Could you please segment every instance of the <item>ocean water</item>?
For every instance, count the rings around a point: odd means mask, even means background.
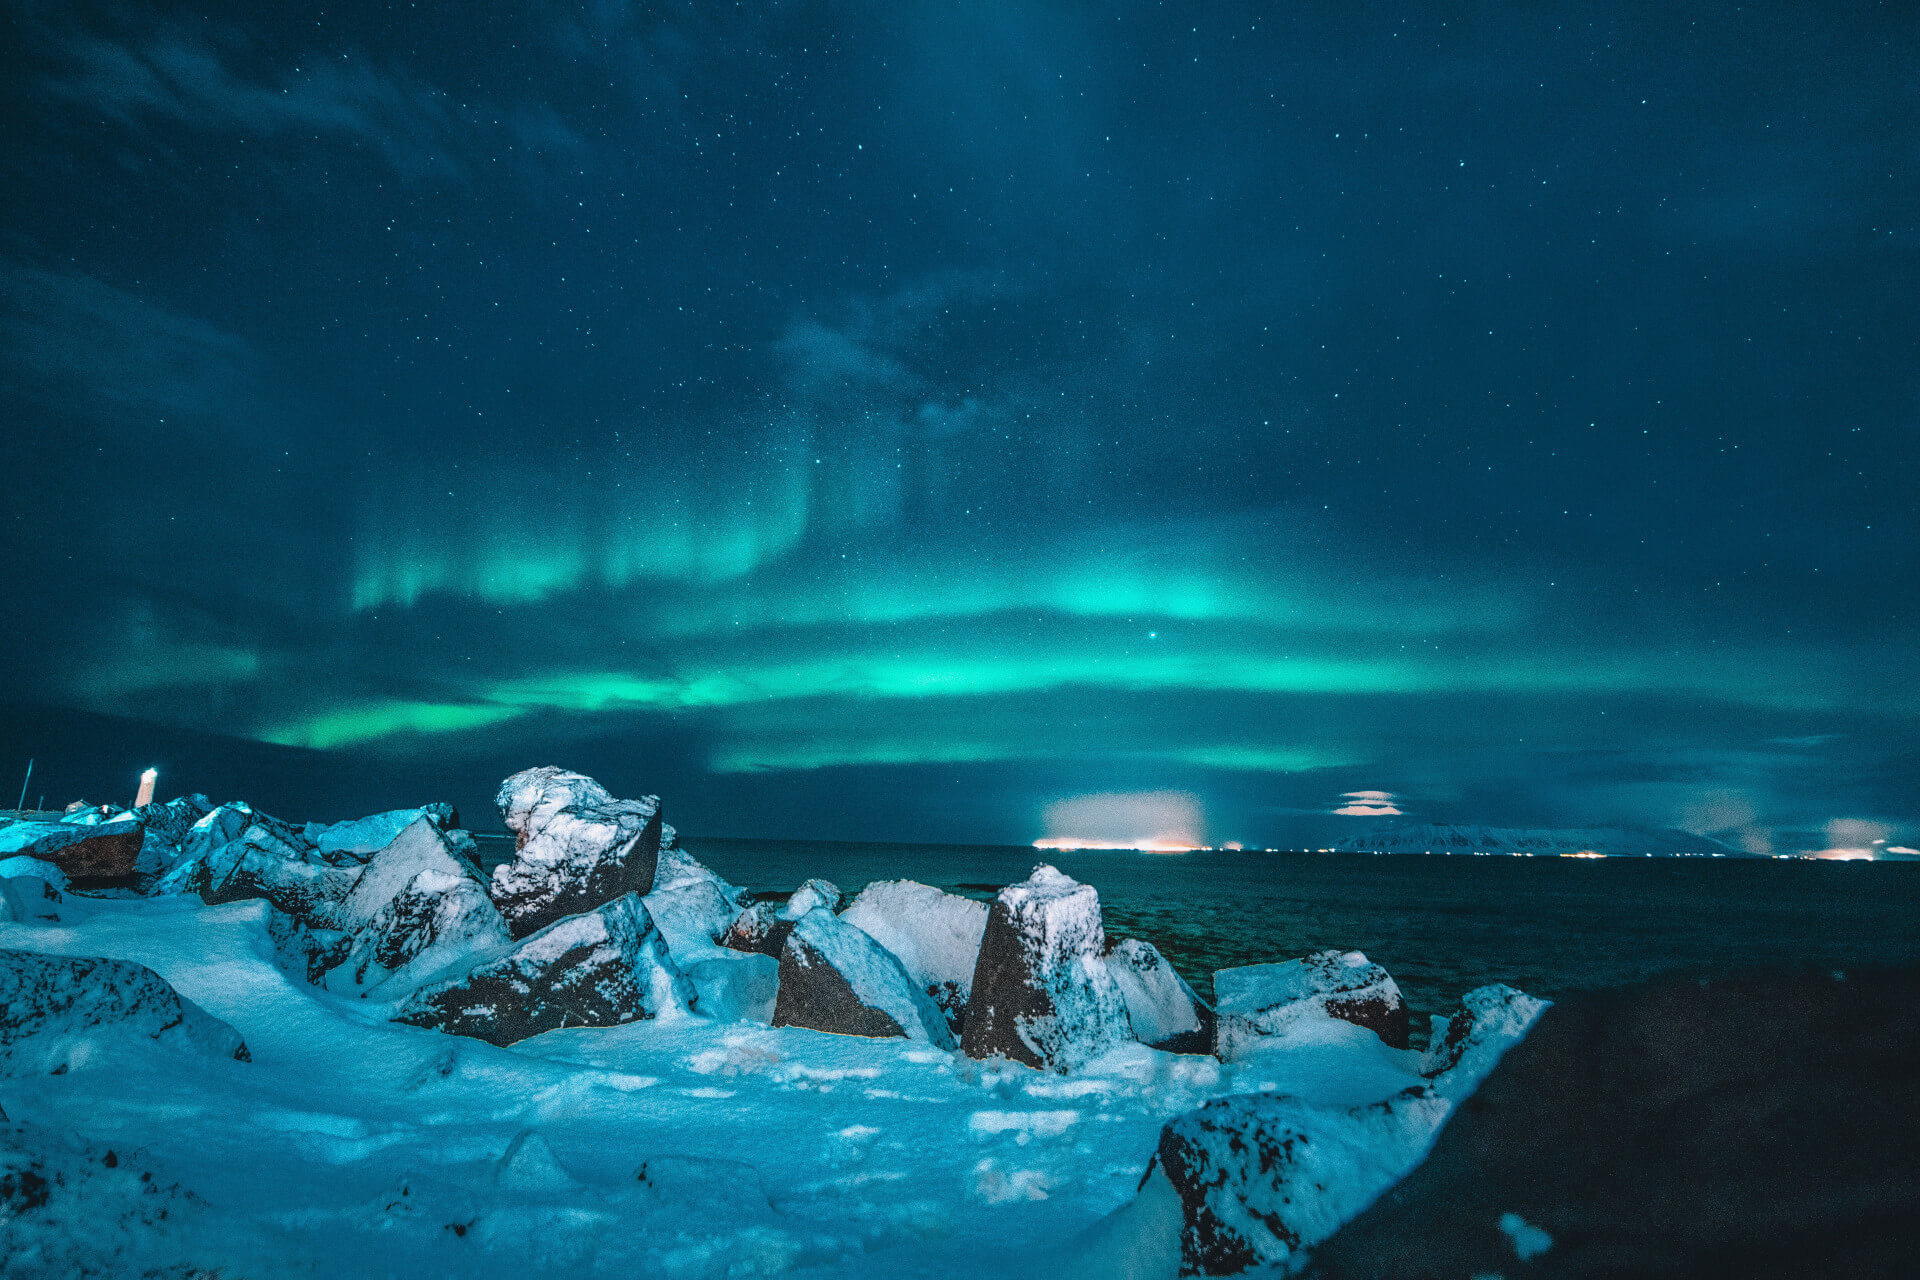
[[[810,876],[824,877],[850,895],[874,879],[913,879],[984,900],[1043,860],[1098,889],[1109,934],[1149,939],[1209,999],[1215,969],[1289,959],[1326,947],[1361,950],[1388,969],[1417,1013],[1447,1013],[1467,989],[1498,980],[1543,997],[1632,982],[1670,971],[1725,972],[1780,964],[1831,967],[1920,963],[1920,862],[1844,862],[1756,859],[1558,858],[1214,852],[1162,855],[1121,852],[1042,853],[1027,847],[904,845],[681,837],[688,851],[734,883],[763,892],[790,891]]]

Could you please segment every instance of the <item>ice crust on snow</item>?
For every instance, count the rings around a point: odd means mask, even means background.
[[[1296,1020],[1328,1017],[1339,1018],[1371,1029],[1393,1048],[1405,1048],[1408,1043],[1408,1013],[1399,989],[1383,968],[1370,962],[1363,953],[1327,950],[1293,961],[1220,970],[1215,977],[1215,1053],[1228,1061],[1254,1050],[1262,1037],[1274,1035]]]

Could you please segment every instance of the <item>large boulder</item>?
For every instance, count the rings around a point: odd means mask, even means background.
[[[423,817],[444,831],[457,826],[457,814],[452,805],[443,802],[421,807],[388,811],[361,818],[331,824],[307,823],[302,829],[302,835],[313,846],[321,859],[330,862],[362,862],[391,843],[402,830]]]
[[[1153,944],[1137,939],[1122,939],[1107,950],[1107,965],[1120,989],[1134,1037],[1143,1044],[1176,1052],[1205,1053],[1210,1050],[1203,1007],[1192,989]]]
[[[1224,1061],[1231,1061],[1255,1048],[1262,1037],[1279,1034],[1301,1019],[1335,1017],[1373,1030],[1389,1046],[1403,1049],[1409,1046],[1410,1016],[1398,988],[1386,971],[1358,952],[1327,950],[1293,961],[1220,970],[1215,975],[1215,1053]]]
[[[47,880],[34,876],[18,875],[0,878],[0,923],[49,924],[59,922],[59,906],[63,899],[60,890]]]
[[[1433,1276],[1894,1276],[1914,1273],[1914,1205],[1920,1202],[1920,1094],[1913,1089],[1913,1064],[1920,1059],[1920,970],[1762,974],[1709,981],[1686,978],[1566,997],[1552,1006],[1454,1114],[1421,1166],[1315,1253],[1313,1272],[1325,1280]]]
[[[1397,1097],[1353,1109],[1317,1106],[1283,1094],[1250,1094],[1216,1099],[1165,1124],[1147,1177],[1159,1172],[1170,1182],[1182,1202],[1181,1269],[1182,1275],[1235,1275],[1256,1265],[1293,1264],[1300,1252],[1326,1239],[1416,1163],[1446,1116],[1450,1103],[1416,1087]]]
[[[451,877],[481,880],[479,871],[432,820],[422,815],[406,826],[359,871],[352,893],[347,897],[339,916],[340,927],[353,931],[369,923],[423,871],[431,871]]]
[[[204,870],[196,891],[210,905],[263,897],[282,910],[317,927],[337,927],[342,908],[357,883],[357,872],[309,863],[285,847],[267,829],[255,826],[241,837],[196,863]]]
[[[988,915],[987,905],[924,884],[903,880],[869,883],[838,918],[862,930],[898,959],[908,974],[941,1008],[950,1026],[958,1033],[969,996]]]
[[[895,957],[864,932],[824,910],[815,909],[793,922],[780,956],[773,1026],[798,1026],[839,1034],[926,1040],[942,1048],[953,1048],[953,1039],[944,1015]]]
[[[248,1061],[247,1048],[233,1029],[181,996],[157,973],[142,965],[112,959],[58,956],[0,949],[0,1076],[59,1071],[82,1066],[98,1052],[136,1046]]]
[[[501,1046],[560,1027],[609,1026],[688,1010],[693,989],[674,966],[667,947],[637,894],[628,894],[593,910],[564,918],[546,929],[485,955],[464,973],[422,986],[399,1007],[394,1020],[484,1039]]]
[[[481,882],[467,874],[425,868],[414,875],[405,886],[350,935],[338,962],[324,975],[327,988],[344,993],[399,994],[468,957],[503,946],[510,941],[509,932]]]
[[[642,899],[676,957],[713,947],[740,912],[742,892],[679,848],[667,846],[660,851],[653,888]]]
[[[68,880],[58,867],[44,860],[28,856],[0,857],[0,879],[25,876],[40,880],[63,892],[70,887]]]
[[[150,803],[130,811],[144,826],[142,850],[137,860],[137,873],[147,882],[165,873],[180,856],[182,847],[195,823],[212,811],[212,805],[204,795],[193,794],[163,802]]]
[[[1421,1073],[1435,1082],[1436,1089],[1448,1097],[1461,1098],[1472,1092],[1513,1044],[1520,1042],[1549,1004],[1503,984],[1488,984],[1464,995],[1460,1009],[1448,1017],[1433,1016],[1428,1047],[1422,1055]]]
[[[590,777],[548,766],[524,771],[503,781],[497,799],[505,824],[516,835],[516,857],[494,869],[490,892],[515,937],[525,937],[563,917],[608,903],[629,892],[645,896],[653,887],[663,832],[658,797],[618,801]]]
[[[144,837],[143,825],[128,813],[101,822],[23,821],[0,826],[0,856],[25,856],[41,859],[57,867],[69,880],[81,884],[123,881],[135,875]]]
[[[1065,1072],[1132,1038],[1124,998],[1104,959],[1105,937],[1096,891],[1043,864],[1023,882],[1002,889],[989,911],[964,1019],[962,1047],[971,1058],[1001,1056],[1033,1066]]]
[[[717,944],[732,950],[778,957],[794,921],[782,918],[773,902],[753,901],[740,908],[737,915],[716,938]]]

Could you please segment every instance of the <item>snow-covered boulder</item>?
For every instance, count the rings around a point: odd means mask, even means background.
[[[342,959],[325,974],[324,985],[338,992],[364,994],[376,987],[398,994],[467,957],[499,948],[510,941],[508,930],[480,881],[464,873],[425,868],[350,936]]]
[[[159,975],[143,965],[110,959],[45,955],[0,949],[0,1076],[56,1071],[81,1066],[99,1050],[151,1046],[173,1051],[248,1060],[247,1048],[233,1029],[182,997]]]
[[[495,867],[489,891],[515,936],[525,937],[565,916],[597,907],[630,892],[643,896],[653,888],[663,833],[658,796],[618,801],[589,777],[547,766],[512,775],[502,783],[497,799],[505,824],[517,835],[515,860]]]
[[[740,911],[742,892],[680,849],[669,846],[661,849],[653,888],[642,899],[676,958],[713,948]]]
[[[779,919],[790,921],[796,920],[816,908],[824,907],[829,912],[838,912],[843,896],[842,892],[835,884],[820,878],[809,878],[791,895],[776,914]]]
[[[1469,1095],[1495,1066],[1504,1052],[1522,1039],[1550,1003],[1503,984],[1490,984],[1467,993],[1462,999],[1462,1009],[1448,1017],[1432,1017],[1432,1033],[1421,1063],[1422,1074],[1433,1080],[1436,1092],[1455,1099]]]
[[[1181,1266],[1182,1275],[1236,1275],[1256,1265],[1293,1264],[1300,1252],[1328,1238],[1416,1164],[1446,1117],[1451,1104],[1417,1087],[1398,1097],[1352,1109],[1316,1106],[1284,1094],[1240,1095],[1216,1099],[1165,1124],[1147,1177],[1161,1171],[1179,1195],[1182,1207]]]
[[[263,897],[276,907],[317,927],[337,927],[342,906],[355,886],[357,872],[309,863],[299,859],[297,851],[288,850],[269,830],[255,826],[242,837],[199,861],[205,873],[197,891],[209,905]]]
[[[196,793],[163,802],[155,802],[132,810],[133,815],[143,823],[149,840],[170,846],[176,851],[183,845],[194,825],[214,809],[205,795]]]
[[[919,883],[903,880],[869,883],[838,918],[861,929],[899,960],[911,978],[939,1005],[957,1034],[970,993],[988,913],[986,904]]]
[[[126,811],[111,805],[93,805],[83,800],[73,802],[66,807],[59,821],[72,825],[93,826],[114,819]]]
[[[422,986],[400,1006],[394,1020],[484,1039],[501,1046],[560,1027],[607,1026],[687,1011],[694,991],[678,970],[638,895],[628,894],[593,910],[574,915],[483,957],[464,973]]]
[[[1301,1018],[1336,1017],[1374,1031],[1389,1046],[1405,1049],[1409,1043],[1409,1014],[1398,987],[1383,968],[1370,962],[1363,953],[1326,950],[1294,961],[1248,966],[1218,971],[1215,976],[1215,1053],[1228,1062],[1253,1049],[1260,1037],[1277,1034]]]
[[[1132,1038],[1124,998],[1106,963],[1104,930],[1096,891],[1043,864],[1023,882],[1002,888],[988,914],[964,1020],[962,1047],[971,1058],[1001,1056],[1036,1067],[1067,1071]]]
[[[0,879],[22,876],[38,879],[63,892],[70,886],[62,870],[50,862],[30,856],[0,857]]]
[[[35,924],[58,923],[62,893],[51,883],[36,876],[18,875],[0,878],[0,922]]]
[[[323,860],[362,862],[391,843],[398,834],[415,821],[424,817],[444,831],[457,826],[457,813],[449,803],[435,803],[423,807],[393,810],[333,824],[307,823],[301,833]]]
[[[1107,950],[1107,965],[1120,989],[1134,1037],[1142,1043],[1174,1051],[1208,1053],[1210,1047],[1203,1035],[1202,1008],[1195,993],[1153,944],[1137,939],[1122,939]]]
[[[779,960],[778,990],[773,1026],[798,1026],[839,1034],[926,1040],[945,1049],[954,1044],[945,1016],[897,959],[868,935],[825,910],[811,910],[793,922]]]
[[[755,901],[745,905],[716,940],[723,947],[738,951],[778,957],[792,926],[792,920],[780,918],[779,909],[769,902]]]
[[[112,881],[134,876],[145,830],[137,819],[125,813],[99,823],[73,823],[62,821],[22,821],[0,826],[0,856],[28,856],[54,864],[72,881]]]
[[[480,880],[479,870],[461,855],[445,833],[425,815],[412,821],[366,863],[340,912],[339,926],[351,932],[369,923],[423,871],[432,871],[450,877]]]
[[[275,962],[284,971],[294,974],[315,985],[321,984],[326,972],[344,959],[352,938],[343,931],[333,928],[317,928],[298,918],[276,909],[269,914],[267,930]]]

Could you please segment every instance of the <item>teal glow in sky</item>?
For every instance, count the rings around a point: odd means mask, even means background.
[[[102,11],[13,3],[0,94],[13,130],[0,261],[0,410],[14,423],[0,692],[13,703],[92,711],[352,761],[388,785],[482,803],[499,773],[553,760],[665,795],[691,831],[1030,842],[1072,796],[1191,796],[1211,840],[1322,844],[1332,795],[1382,792],[1410,818],[1552,825],[1669,824],[1787,848],[1849,821],[1920,841],[1920,463],[1916,28],[1889,10],[1541,5],[1439,17],[1429,8],[993,5],[961,11],[841,2],[704,11],[534,5],[477,25],[458,7]]]

